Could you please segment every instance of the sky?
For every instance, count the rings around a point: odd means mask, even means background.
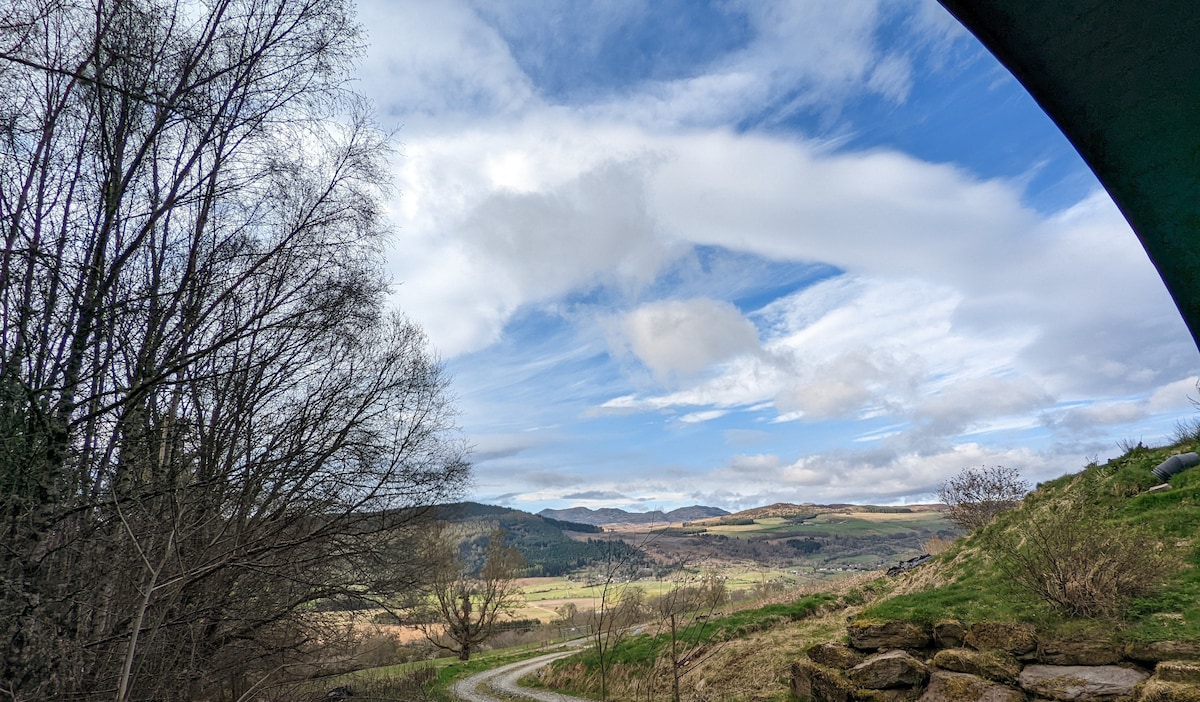
[[[939,484],[966,468],[1003,464],[1035,483],[1120,454],[1122,444],[1166,444],[1180,422],[1195,422],[1200,354],[1136,237],[1077,153],[1014,78],[933,0],[438,0],[362,0],[358,10],[369,41],[353,86],[372,101],[380,125],[394,134],[392,226],[393,303],[423,326],[450,374],[461,427],[474,448],[471,499],[530,511],[579,505],[643,511],[701,504],[733,511],[778,502],[902,504],[934,501]]]

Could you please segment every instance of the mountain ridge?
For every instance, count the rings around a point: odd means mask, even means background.
[[[617,508],[607,508],[593,509],[585,507],[575,507],[557,510],[553,509],[544,509],[535,514],[539,516],[565,521],[600,526],[620,524],[672,524],[724,516],[731,514],[720,508],[697,505],[693,505],[665,512],[658,510],[647,512],[630,512]]]

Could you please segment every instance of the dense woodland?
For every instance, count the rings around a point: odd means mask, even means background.
[[[505,536],[505,543],[519,551],[525,560],[525,567],[522,574],[528,577],[559,576],[607,562],[642,562],[646,557],[636,546],[617,539],[600,539],[585,535],[602,533],[603,529],[597,526],[552,519],[517,510],[468,502],[439,508],[439,517],[455,524],[459,541],[459,557],[473,572],[482,568],[489,540],[494,529],[500,529]]]

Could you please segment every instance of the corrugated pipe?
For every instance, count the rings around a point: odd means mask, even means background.
[[[1152,473],[1165,483],[1170,477],[1186,469],[1200,464],[1200,455],[1194,452],[1171,456],[1152,470]]]

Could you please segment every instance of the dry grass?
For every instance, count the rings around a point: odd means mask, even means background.
[[[800,621],[783,623],[727,641],[710,644],[689,652],[685,660],[680,685],[681,699],[697,702],[780,702],[791,699],[789,686],[791,663],[803,657],[808,646],[844,637],[846,616],[857,609],[836,605]],[[608,698],[625,700],[671,699],[672,663],[665,649],[653,666],[614,664],[608,674]],[[546,672],[541,682],[550,688],[599,691],[598,673],[579,664],[564,664]],[[861,590],[879,574],[863,574],[812,587],[814,591],[844,593]],[[732,607],[731,611],[793,602],[813,593],[797,589],[765,599]]]
[[[818,617],[757,632],[741,638],[704,647],[691,652],[680,680],[681,699],[694,701],[773,702],[790,699],[789,682],[791,665],[811,645],[836,638],[844,631],[844,613],[830,612]],[[610,670],[608,681],[610,699],[670,699],[672,685],[671,662],[664,654],[648,673],[644,667],[617,665]],[[551,685],[565,683],[576,689],[584,672],[582,666],[573,666],[563,671],[562,679],[543,681]]]
[[[921,547],[924,552],[935,556],[945,552],[951,548],[956,543],[958,539],[950,538],[945,538],[938,536],[933,536],[921,543]]]

